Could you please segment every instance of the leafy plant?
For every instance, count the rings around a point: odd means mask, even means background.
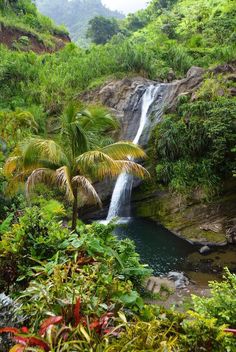
[[[133,161],[127,159],[128,155],[134,158],[144,158],[146,153],[138,146],[130,142],[119,142],[100,148],[96,143],[98,134],[114,126],[115,122],[110,115],[95,114],[92,119],[92,115],[85,111],[78,112],[74,106],[71,104],[62,117],[60,129],[61,133],[61,138],[59,142],[50,139],[32,138],[16,148],[13,156],[8,159],[5,165],[5,174],[12,177],[9,187],[9,191],[14,191],[19,181],[23,182],[27,177],[26,190],[28,196],[37,183],[55,184],[65,191],[67,199],[73,204],[72,229],[75,231],[78,214],[78,201],[81,206],[85,204],[97,204],[101,206],[101,201],[91,181],[100,180],[106,177],[113,177],[118,175],[124,170],[141,178],[147,177],[148,173],[144,168]],[[97,149],[92,151],[95,142]]]

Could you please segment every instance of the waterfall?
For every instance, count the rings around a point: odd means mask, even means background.
[[[125,173],[121,173],[117,180],[112,196],[108,214],[107,221],[109,221],[114,218],[119,216],[128,217],[130,214],[130,202],[133,183],[133,176],[129,174]],[[153,85],[148,86],[145,92],[142,97],[142,105],[140,121],[138,130],[136,135],[134,139],[132,143],[139,144],[142,134],[149,119],[150,109],[153,103],[157,97],[159,92],[161,88],[161,84],[155,86]]]

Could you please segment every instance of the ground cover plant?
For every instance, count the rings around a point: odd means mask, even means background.
[[[2,238],[1,244],[1,267],[4,258],[14,255],[17,259],[17,271],[15,280],[10,284],[10,291],[18,307],[18,315],[26,317],[23,322],[14,327],[5,326],[0,329],[1,334],[12,335],[12,351],[26,351],[36,347],[40,351],[118,351],[122,348],[126,351],[148,350],[153,351],[196,351],[200,350],[234,351],[236,341],[232,334],[225,331],[226,327],[230,328],[234,327],[234,307],[235,275],[226,271],[225,282],[212,284],[212,298],[194,298],[194,311],[180,313],[155,306],[146,306],[140,293],[144,279],[150,275],[148,267],[140,263],[138,255],[131,240],[118,240],[112,233],[112,225],[106,226],[99,224],[88,225],[78,224],[76,233],[64,228],[57,221],[59,215],[52,215],[48,224],[48,214],[42,205],[38,207],[28,208],[19,220],[19,226],[14,225],[10,231],[19,233],[11,237],[8,230]],[[232,305],[226,314],[221,314],[223,307],[228,304]],[[32,230],[34,226],[36,230],[34,238]],[[48,231],[44,230],[47,223]]]

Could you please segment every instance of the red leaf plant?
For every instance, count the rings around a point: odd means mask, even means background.
[[[24,352],[27,347],[40,347],[43,351],[48,352],[50,351],[50,347],[48,343],[45,339],[48,331],[52,326],[58,325],[61,330],[60,337],[63,337],[64,340],[67,340],[69,333],[73,328],[65,325],[66,315],[65,317],[61,316],[54,316],[50,317],[43,321],[41,325],[37,334],[31,334],[27,327],[23,327],[19,329],[12,327],[5,327],[0,329],[0,333],[9,333],[13,335],[13,340],[17,344],[11,348],[10,352]],[[99,318],[90,319],[91,323],[88,323],[86,317],[81,314],[81,300],[82,299],[78,298],[73,306],[73,319],[74,323],[73,326],[75,329],[80,323],[88,327],[90,331],[94,331],[101,336],[112,332],[112,329],[108,328],[110,324],[111,318],[113,317],[113,313],[109,312],[106,313]]]

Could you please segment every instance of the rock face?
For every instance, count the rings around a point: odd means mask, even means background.
[[[119,138],[126,140],[133,140],[138,130],[141,108],[141,99],[147,86],[152,84],[156,86],[160,82],[153,81],[140,77],[133,77],[120,80],[113,80],[104,85],[104,86],[88,92],[84,93],[81,97],[84,101],[96,103],[100,103],[110,108],[111,110],[118,119],[120,121],[121,127]],[[144,132],[140,142],[144,147],[148,140],[152,126],[156,124],[160,115],[160,111],[164,108],[170,110],[175,107],[179,95],[192,92],[199,86],[202,81],[202,77],[204,70],[200,68],[194,67],[187,72],[187,77],[181,80],[177,80],[170,83],[161,83],[160,92],[156,99],[156,100],[152,107],[152,110],[150,114],[150,123]]]
[[[167,191],[159,191],[152,193],[146,193],[142,190],[135,190],[133,198],[133,204],[134,214],[141,217],[147,217],[159,222],[172,232],[192,243],[204,246],[225,245],[228,243],[235,243],[236,237],[236,216],[235,212],[236,196],[236,192],[231,190],[236,190],[236,179],[226,186],[222,194],[210,203],[202,203],[200,199],[192,197],[191,201],[184,201],[177,196]]]

